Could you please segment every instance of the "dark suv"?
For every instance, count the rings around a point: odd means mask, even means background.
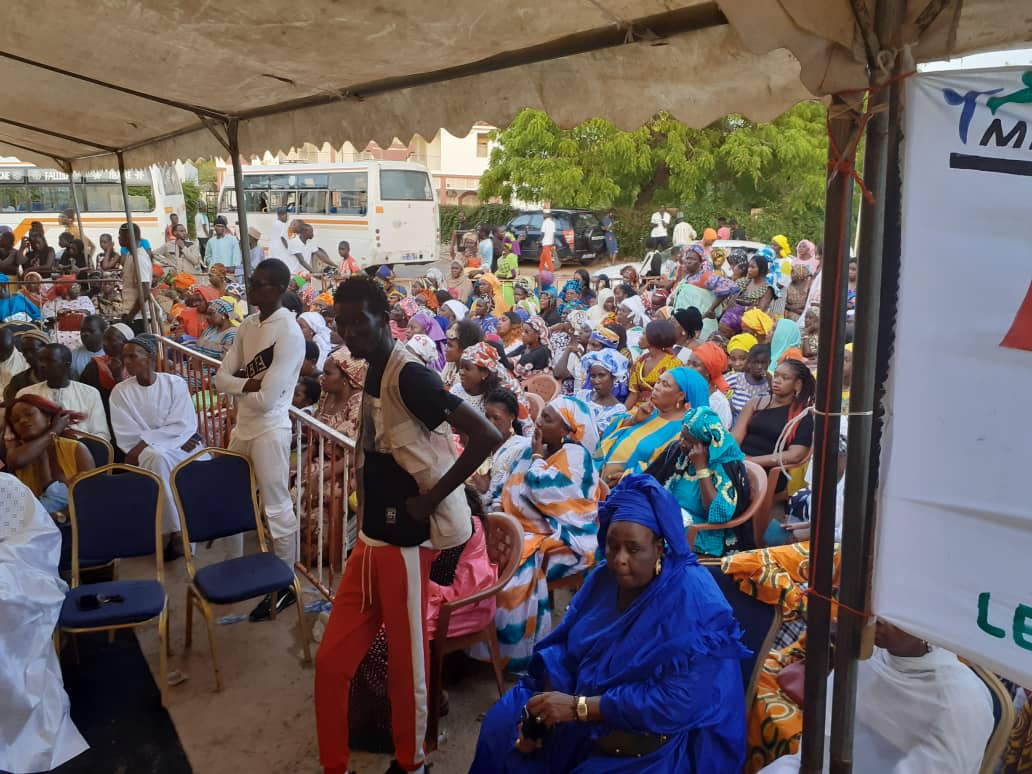
[[[578,261],[586,265],[605,253],[605,241],[599,218],[590,210],[551,209],[556,226],[553,259],[556,266],[565,261],[569,262]],[[520,243],[520,261],[538,261],[541,252],[542,224],[544,218],[542,210],[524,211],[506,223],[506,229],[514,234]]]

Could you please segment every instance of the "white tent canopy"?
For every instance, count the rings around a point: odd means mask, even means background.
[[[11,0],[6,7],[4,50],[0,54],[7,109],[0,121],[0,152],[38,163],[73,162],[77,169],[114,167],[114,151],[124,151],[127,166],[226,154],[227,147],[204,126],[238,125],[241,153],[285,150],[305,142],[390,142],[394,137],[433,136],[440,127],[462,136],[477,119],[504,126],[523,107],[540,107],[564,127],[601,115],[626,128],[639,126],[661,109],[697,127],[734,111],[758,120],[771,119],[800,100],[867,85],[865,35],[852,10],[866,0],[498,0],[383,0],[375,4],[333,0],[299,0],[287,5],[269,0],[186,0],[111,0],[78,6],[59,0]],[[1013,0],[911,0],[902,42],[917,41],[912,53],[921,62],[1032,40],[1032,17]]]

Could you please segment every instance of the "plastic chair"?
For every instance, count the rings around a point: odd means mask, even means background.
[[[532,421],[536,422],[541,412],[545,406],[545,401],[536,393],[525,391],[525,397],[528,403],[530,412],[530,417]]]
[[[76,439],[85,445],[94,461],[95,466],[99,467],[108,465],[114,462],[114,449],[111,443],[102,437],[86,433],[79,432],[75,434]]]
[[[306,662],[311,660],[308,631],[305,626],[301,585],[290,566],[269,551],[257,501],[257,487],[250,461],[246,456],[222,449],[204,448],[173,468],[170,478],[173,495],[181,516],[181,534],[190,580],[187,590],[185,648],[191,648],[193,607],[197,605],[205,619],[217,690],[221,690],[222,682],[215,644],[212,605],[230,604],[276,592],[290,586],[294,589]],[[190,542],[201,543],[253,530],[257,531],[260,552],[208,565],[198,570],[194,565]],[[209,453],[212,459],[198,459]],[[271,613],[275,617],[275,598]]]
[[[448,637],[447,633],[452,613],[495,595],[510,581],[518,566],[522,555],[524,532],[518,520],[507,514],[498,512],[486,515],[485,522],[488,556],[498,569],[498,579],[494,584],[465,598],[441,605],[434,638],[430,643],[430,687],[428,699],[427,745],[429,749],[437,749],[442,683],[443,661],[447,654],[468,648],[485,641],[489,649],[500,697],[504,694],[504,681],[496,626],[493,618],[481,631],[457,637]]]
[[[764,662],[772,647],[782,622],[782,612],[779,605],[774,605],[763,602],[741,591],[733,577],[724,574],[719,565],[705,565],[730,605],[733,613],[743,631],[742,643],[752,651],[752,657],[741,660],[742,679],[745,690],[745,704],[748,709],[751,705],[755,696],[757,684]]]
[[[757,548],[765,547],[765,534],[770,522],[775,501],[783,501],[787,499],[786,490],[780,493],[777,492],[777,484],[782,471],[779,466],[765,472],[767,480],[763,503],[753,518],[754,538]],[[812,446],[803,461],[796,465],[784,467],[790,476],[794,470],[805,468],[810,462],[812,455]]]
[[[767,472],[759,465],[746,459],[744,463],[748,475],[750,486],[750,504],[742,514],[724,523],[690,525],[687,529],[687,537],[689,546],[693,546],[699,532],[720,529],[733,529],[751,520],[761,511],[766,501],[766,495],[768,488],[768,479]],[[721,558],[699,555],[699,562],[705,564],[719,564]],[[769,522],[769,504],[767,512]]]
[[[969,663],[967,664],[986,685],[992,696],[994,724],[992,733],[987,744],[979,774],[994,774],[1007,745],[1015,722],[1015,710],[1010,695],[1000,680],[992,673],[977,665]]]
[[[560,393],[561,387],[558,381],[549,374],[539,373],[531,376],[524,380],[523,385],[525,391],[529,393],[533,393],[539,396],[546,404],[557,397]]]
[[[155,473],[131,466],[112,464],[88,472],[75,479],[69,487],[69,513],[72,530],[72,570],[71,587],[62,606],[58,625],[60,630],[73,634],[138,627],[156,619],[161,643],[159,673],[162,706],[167,706],[168,611],[164,579],[162,527],[162,483]],[[118,580],[80,585],[80,568],[84,563],[103,564],[118,558],[141,557],[155,555],[156,580]],[[80,608],[80,601],[88,595],[121,597],[121,601],[111,601],[92,610]]]

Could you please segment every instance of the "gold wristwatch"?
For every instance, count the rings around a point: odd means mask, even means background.
[[[579,696],[577,699],[576,710],[578,720],[583,722],[588,720],[588,710],[587,697],[583,696]]]

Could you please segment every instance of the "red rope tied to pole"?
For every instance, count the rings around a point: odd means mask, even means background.
[[[867,187],[862,176],[855,167],[855,158],[859,140],[864,134],[868,122],[874,113],[885,108],[882,104],[875,106],[870,97],[882,89],[912,76],[917,71],[910,71],[888,79],[878,85],[838,92],[835,96],[861,95],[867,98],[867,107],[860,117],[858,127],[845,152],[837,146],[832,135],[829,116],[826,121],[826,128],[830,147],[835,159],[827,161],[827,168],[834,172],[853,179],[860,189],[865,200],[870,204],[874,204],[875,200],[873,194]]]

